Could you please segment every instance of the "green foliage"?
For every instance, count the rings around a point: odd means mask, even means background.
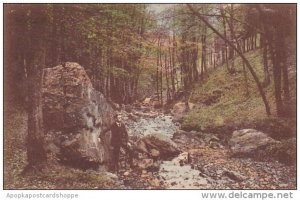
[[[245,88],[246,87],[243,74],[242,62],[240,58],[236,58],[234,62],[236,67],[236,73],[232,74],[228,73],[225,66],[221,66],[209,75],[211,76],[204,82],[196,85],[191,100],[194,103],[199,104],[196,108],[188,113],[188,115],[184,118],[183,127],[190,129],[200,129],[204,130],[213,127],[221,127],[228,124],[234,123],[238,124],[244,121],[249,121],[258,120],[266,118],[264,110],[264,105],[260,97],[255,84],[251,77],[249,72],[247,72],[249,96],[247,96]],[[247,58],[251,62],[261,81],[263,80],[263,67],[261,57],[261,50],[257,50],[246,54]],[[273,93],[273,88],[272,84],[265,89],[268,100],[273,104],[274,99],[272,99]],[[220,94],[219,96],[215,94]]]
[[[120,68],[116,67],[112,67],[110,71],[111,71],[112,75],[114,75],[116,77],[126,77],[131,76],[128,72],[127,70]]]

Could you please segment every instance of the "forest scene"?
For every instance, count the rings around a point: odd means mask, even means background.
[[[297,93],[296,88],[297,4],[82,4],[7,4],[3,5],[4,19],[4,156],[4,189],[257,189],[296,189],[296,157]]]

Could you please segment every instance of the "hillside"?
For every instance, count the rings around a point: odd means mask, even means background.
[[[263,102],[258,92],[257,87],[252,79],[251,74],[246,72],[247,82],[245,80],[245,75],[243,71],[243,66],[240,58],[235,58],[235,72],[232,74],[227,72],[225,65],[219,67],[210,74],[208,78],[204,81],[196,84],[193,91],[192,90],[191,102],[195,104],[195,109],[191,110],[183,120],[183,129],[208,130],[231,126],[249,127],[264,126],[259,128],[266,129],[271,128],[267,126],[276,126],[273,130],[280,134],[277,126],[283,126],[285,127],[286,134],[292,134],[290,128],[295,126],[295,114],[296,108],[295,95],[295,74],[290,73],[290,90],[293,98],[289,108],[293,113],[294,117],[283,119],[276,118],[275,109],[273,82],[264,89],[271,108],[272,115],[268,117],[266,114]],[[263,81],[263,67],[260,49],[254,51],[247,53],[246,56],[252,64],[261,82]],[[232,61],[229,61],[230,66]]]

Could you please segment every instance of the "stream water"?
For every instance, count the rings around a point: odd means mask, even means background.
[[[179,129],[178,125],[173,120],[171,115],[168,115],[157,112],[144,113],[140,111],[135,111],[134,114],[129,115],[124,113],[123,115],[127,122],[126,124],[130,136],[144,136],[148,134],[157,133],[163,134],[171,138],[175,132]],[[190,165],[180,165],[180,160],[188,158],[181,158],[188,155],[179,155],[179,156],[170,161],[163,161],[160,165],[160,169],[157,175],[160,179],[164,180],[164,186],[171,189],[190,188],[199,188],[199,186],[205,187],[209,187],[207,180],[199,175],[199,170],[192,169]]]
[[[139,172],[135,170],[123,171],[125,175],[121,174],[120,178],[126,182],[126,187],[131,188],[141,188],[145,189],[149,188],[184,189],[265,189],[291,188],[295,187],[295,178],[291,178],[286,174],[295,174],[296,169],[289,167],[277,162],[268,163],[262,162],[257,162],[251,159],[231,158],[229,153],[228,148],[211,148],[207,143],[203,145],[195,145],[194,139],[193,142],[188,142],[184,145],[189,148],[184,148],[182,153],[171,160],[165,161],[160,161],[159,170],[155,172],[149,172],[143,169]],[[171,138],[175,132],[179,130],[179,125],[174,122],[171,115],[166,114],[156,111],[150,111],[146,112],[139,110],[133,110],[129,113],[123,111],[121,112],[130,137],[137,139],[152,133],[158,133],[163,134]],[[195,156],[193,162],[187,162],[189,153]]]
[[[145,113],[141,111],[134,111],[134,112],[130,114],[123,112],[123,117],[125,121],[127,128],[129,136],[135,136],[140,137],[153,133],[160,133],[165,135],[171,138],[175,132],[179,129],[178,124],[175,124],[172,119],[172,117],[173,116],[164,114],[157,112],[151,112]]]

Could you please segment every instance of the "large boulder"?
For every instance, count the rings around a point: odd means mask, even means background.
[[[232,136],[228,143],[234,155],[241,156],[245,155],[246,156],[254,156],[254,155],[256,151],[276,143],[278,143],[279,142],[275,140],[270,137],[266,134],[262,132],[252,129],[241,129],[243,130],[238,130],[233,132]]]
[[[151,157],[156,157],[156,155],[159,155],[159,158],[163,159],[167,159],[172,158],[176,156],[180,153],[180,151],[177,146],[171,139],[164,135],[159,133],[152,133],[154,134],[149,134],[143,137],[139,140],[137,141],[135,149],[139,151],[144,153],[150,156]],[[153,152],[155,152],[155,156],[153,156]]]
[[[85,168],[96,167],[107,162],[110,157],[110,150],[109,146],[110,136],[110,132],[101,135],[100,140],[98,139],[101,131],[113,123],[113,119],[114,111],[109,103],[102,94],[94,89],[90,80],[83,67],[76,63],[68,62],[64,66],[60,65],[52,68],[48,68],[44,69],[43,93],[43,109],[44,125],[46,133],[46,139],[48,146],[48,150],[56,156],[61,161],[77,167],[81,167]]]

